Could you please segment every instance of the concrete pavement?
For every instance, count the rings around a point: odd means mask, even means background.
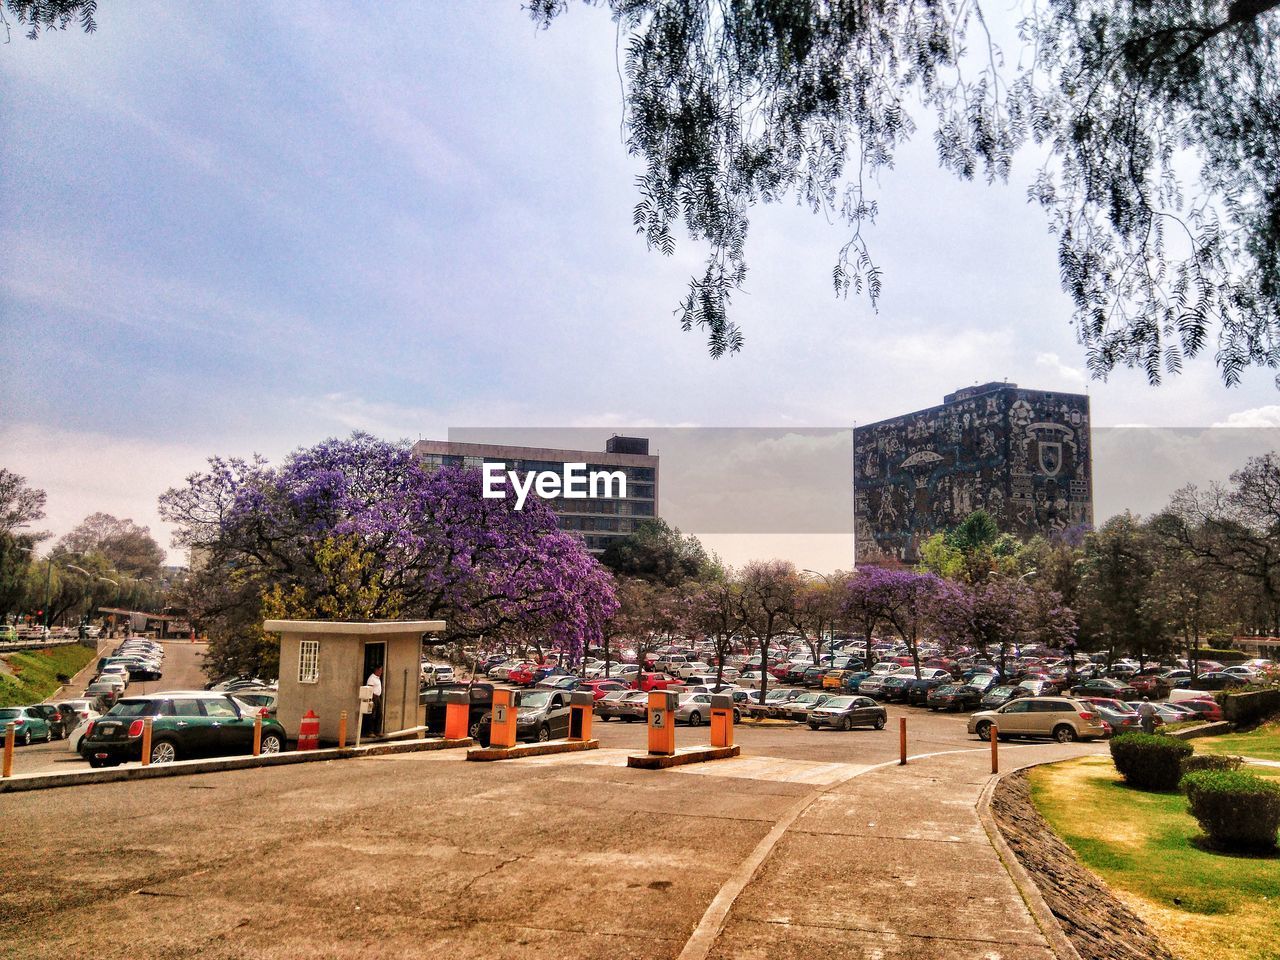
[[[0,851],[0,939],[16,958],[89,952],[98,957],[540,957],[679,957],[699,930],[709,957],[830,955],[884,958],[971,957],[1050,960],[1049,949],[981,828],[973,805],[989,777],[988,747],[964,735],[962,718],[913,714],[929,748],[965,751],[895,766],[895,732],[814,733],[802,728],[738,731],[744,757],[665,771],[628,770],[624,756],[643,740],[642,726],[600,725],[602,750],[494,764],[466,764],[456,752],[395,756],[138,783],[109,784],[0,798],[6,823],[25,825]],[[1094,751],[1098,746],[1001,746],[1006,764]],[[708,927],[708,907],[728,906]]]

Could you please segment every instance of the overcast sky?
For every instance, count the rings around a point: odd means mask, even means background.
[[[878,314],[863,299],[835,300],[829,278],[843,231],[791,205],[755,211],[748,253],[751,272],[733,310],[748,339],[741,355],[713,362],[700,335],[682,333],[672,313],[704,251],[686,241],[669,260],[647,251],[630,226],[637,164],[623,149],[614,27],[605,12],[575,6],[548,31],[536,31],[516,0],[463,4],[103,4],[95,36],[71,31],[0,45],[0,296],[4,373],[0,380],[0,462],[49,492],[48,528],[59,535],[96,509],[160,528],[154,499],[213,454],[270,456],[360,427],[387,438],[440,437],[459,426],[849,426],[932,405],[958,386],[1004,378],[1032,388],[1090,391],[1095,425],[1278,425],[1280,410],[1270,375],[1256,371],[1236,390],[1223,389],[1209,356],[1157,390],[1136,371],[1120,370],[1106,383],[1087,381],[1042,213],[1024,201],[1029,163],[1007,187],[960,182],[936,170],[927,124],[878,189],[882,218],[869,235],[886,284]],[[800,564],[836,566],[795,546]],[[760,547],[726,551],[736,563]]]

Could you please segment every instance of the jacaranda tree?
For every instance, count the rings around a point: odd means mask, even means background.
[[[275,468],[264,461],[212,458],[208,472],[196,474],[161,498],[161,514],[178,528],[177,542],[192,549],[194,572],[186,595],[193,614],[210,632],[211,672],[266,670],[274,667],[275,645],[260,634],[263,615],[344,619],[412,618],[445,619],[448,625],[440,643],[513,629],[538,631],[550,645],[574,657],[584,644],[600,642],[603,624],[617,607],[611,578],[574,537],[559,530],[554,515],[537,499],[516,510],[513,499],[484,499],[479,471],[450,468],[429,471],[403,443],[390,443],[359,433],[294,452]]]

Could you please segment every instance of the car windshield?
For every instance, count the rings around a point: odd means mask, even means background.
[[[772,690],[767,693],[766,700],[771,701],[775,701],[785,699],[788,695],[789,691],[783,689],[778,690]]]
[[[957,693],[958,687],[951,685],[942,685],[937,688],[937,692],[940,694],[952,694]]]
[[[812,703],[818,699],[820,695],[815,693],[805,693],[796,698],[793,702],[797,704]]]
[[[847,708],[853,704],[856,699],[852,697],[833,697],[822,705],[823,709],[841,710]]]
[[[550,693],[546,692],[521,692],[517,693],[516,706],[527,708],[536,708],[545,706],[550,698]]]
[[[1001,686],[992,691],[992,695],[1007,695],[1011,693],[1014,688],[1010,686]]]

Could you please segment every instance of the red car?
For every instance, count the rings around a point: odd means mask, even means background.
[[[661,672],[643,674],[640,683],[640,689],[647,692],[653,690],[679,689],[685,685],[683,681]]]
[[[1128,681],[1129,685],[1143,695],[1159,698],[1167,696],[1170,690],[1170,684],[1164,677],[1154,673],[1142,673],[1132,676]]]
[[[598,701],[603,698],[605,694],[611,691],[631,689],[631,685],[614,679],[600,679],[586,681],[578,686],[579,690],[590,690],[593,694],[594,701]]]
[[[524,665],[513,669],[508,674],[507,681],[511,684],[518,686],[531,686],[534,682],[536,671],[541,668],[535,665]]]
[[[1198,698],[1177,701],[1177,705],[1194,708],[1200,719],[1210,722],[1217,722],[1223,720],[1224,716],[1221,707],[1215,700],[1206,698]]]

